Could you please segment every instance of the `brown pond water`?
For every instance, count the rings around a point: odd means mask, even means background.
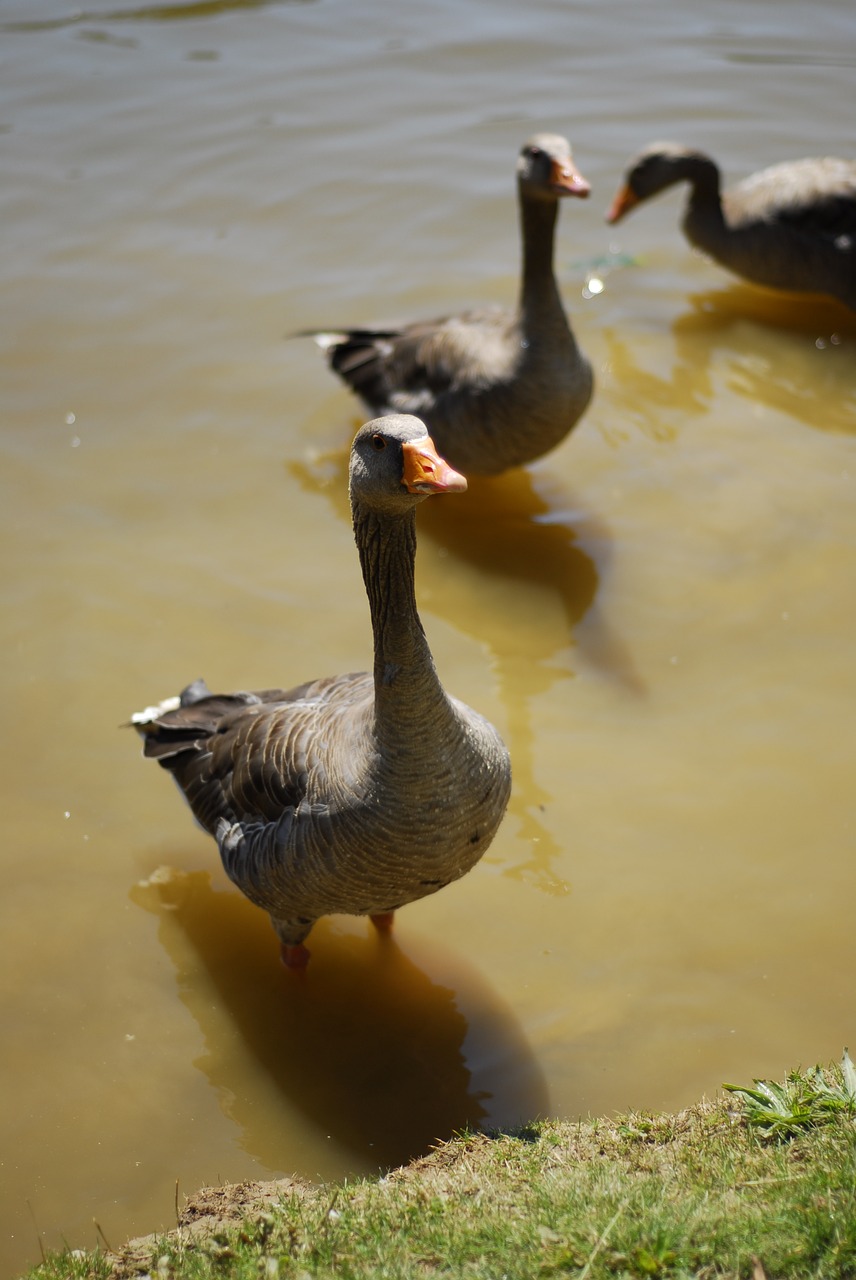
[[[0,0],[2,201],[2,678],[4,791],[0,1184],[3,1275],[39,1258],[39,1247],[96,1243],[172,1225],[175,1197],[206,1183],[292,1173],[318,1179],[372,1172],[423,1151],[461,1126],[683,1105],[720,1085],[836,1057],[856,1036],[853,988],[856,557],[856,321],[834,305],[771,297],[739,284],[689,249],[676,228],[681,196],[672,192],[615,230],[602,221],[627,156],[653,137],[676,137],[711,149],[733,179],[776,159],[852,151],[856,19],[851,2],[604,5],[478,0],[467,3],[155,3]],[[597,396],[571,441],[532,468],[421,508],[417,581],[424,622],[445,684],[500,725],[513,755],[516,785],[508,818],[483,863],[466,880],[403,912],[387,946],[362,921],[330,920],[316,927],[309,980],[297,988],[280,969],[270,924],[227,885],[211,843],[121,721],[201,674],[218,689],[263,687],[366,666],[371,636],[343,492],[346,448],[361,413],[309,343],[285,338],[301,326],[414,318],[481,301],[513,301],[518,258],[512,167],[519,144],[538,127],[567,132],[595,194],[562,208],[557,255],[566,300],[598,374]]]

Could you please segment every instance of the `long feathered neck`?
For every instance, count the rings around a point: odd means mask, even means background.
[[[558,200],[548,200],[529,195],[521,188],[519,194],[520,227],[522,243],[522,278],[520,300],[520,312],[524,324],[549,317],[560,318],[562,323],[566,322],[553,268],[555,231],[558,214]]]
[[[686,180],[690,185],[688,210],[704,210],[708,217],[714,209],[721,214],[720,183],[720,173],[718,167],[714,161],[702,153],[693,152],[680,157],[675,163],[673,181]]]
[[[389,514],[368,510],[357,501],[353,505],[354,528],[370,610],[374,642],[375,705],[378,715],[386,705],[417,698],[419,702],[445,700],[416,606],[414,575],[416,545],[415,508],[400,514]]]

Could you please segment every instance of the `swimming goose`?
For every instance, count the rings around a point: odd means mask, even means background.
[[[460,878],[478,862],[497,832],[509,798],[511,777],[508,753],[494,726],[446,692],[440,682],[417,611],[414,586],[415,507],[430,494],[463,492],[467,482],[436,453],[423,422],[400,414],[368,422],[357,432],[350,455],[350,493],[354,530],[368,598],[374,638],[374,672],[321,678],[292,689],[215,695],[199,680],[175,697],[134,715],[131,721],[144,738],[144,753],[172,773],[201,825],[216,838],[226,873],[249,899],[270,913],[286,967],[303,970],[310,954],[303,944],[317,918],[334,912],[370,916],[380,929],[390,927],[393,911]]]
[[[720,195],[720,172],[716,162],[704,153],[670,143],[656,143],[646,148],[629,166],[623,184],[606,216],[609,223],[615,223],[642,201],[683,180],[690,184],[690,197],[681,225],[689,241],[727,269],[752,282],[777,289],[828,294],[856,310],[856,161],[830,157],[809,158],[781,163],[756,173]]]
[[[516,311],[491,308],[385,330],[304,331],[324,349],[331,366],[374,413],[414,413],[424,420],[443,458],[467,473],[495,474],[538,458],[559,444],[576,424],[592,396],[592,368],[578,347],[563,308],[553,269],[554,237],[559,198],[589,195],[589,185],[576,169],[567,139],[553,134],[537,134],[523,146],[516,164],[523,260],[519,302]]]

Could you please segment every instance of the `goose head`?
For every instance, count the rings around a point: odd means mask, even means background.
[[[674,143],[660,142],[649,145],[629,165],[624,177],[624,182],[606,216],[606,222],[615,224],[637,205],[680,181],[686,180],[694,182],[715,175],[718,181],[718,172],[710,159],[702,153]]]
[[[569,142],[559,134],[539,133],[530,138],[522,147],[517,162],[517,180],[521,195],[544,200],[554,201],[559,198],[570,195],[586,198],[590,193],[590,185],[576,167]]]
[[[351,450],[350,467],[350,491],[352,503],[389,515],[404,514],[431,494],[465,492],[467,480],[439,456],[423,421],[413,415],[388,415],[365,423],[356,434]]]

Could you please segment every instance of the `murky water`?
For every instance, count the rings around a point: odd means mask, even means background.
[[[657,136],[695,142],[719,156],[730,178],[799,154],[851,154],[856,21],[850,1],[633,6],[475,0],[468,4],[212,3],[66,5],[65,0],[2,0],[2,594],[4,754],[0,1192],[4,1273],[38,1259],[40,1246],[81,1245],[170,1226],[176,1197],[203,1183],[289,1173],[325,1178],[373,1171],[422,1151],[457,1128],[636,1107],[678,1107],[721,1084],[837,1056],[853,1040],[854,750],[856,320],[831,304],[773,298],[741,285],[691,251],[676,229],[681,197],[672,192],[613,230],[602,219],[628,155]],[[400,914],[394,942],[383,944],[363,922],[335,919],[316,927],[309,980],[298,990],[280,969],[270,924],[227,885],[211,843],[121,721],[200,674],[218,689],[266,687],[366,665],[369,620],[345,509],[344,456],[360,411],[309,343],[286,338],[299,327],[429,315],[477,302],[513,300],[518,257],[512,170],[519,143],[538,127],[566,131],[595,195],[561,210],[558,258],[567,304],[599,375],[596,398],[572,440],[535,467],[422,507],[417,578],[423,617],[445,684],[500,725],[515,760],[515,796],[486,861],[466,880]],[[582,297],[593,270],[606,288]]]

